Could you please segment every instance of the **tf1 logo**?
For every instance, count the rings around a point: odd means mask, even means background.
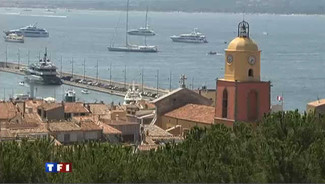
[[[45,165],[45,171],[49,173],[65,173],[72,172],[72,163],[55,163],[47,162]]]

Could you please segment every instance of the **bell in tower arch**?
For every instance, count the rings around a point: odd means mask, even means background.
[[[249,37],[249,26],[248,22],[244,21],[243,21],[239,23],[238,28],[238,37],[250,38]]]

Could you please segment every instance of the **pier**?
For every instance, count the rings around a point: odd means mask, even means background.
[[[81,75],[79,74],[64,72],[58,72],[58,77],[59,75],[63,83],[63,84],[67,85],[86,89],[100,92],[115,95],[124,97],[129,87],[133,85],[132,83],[121,82],[110,80],[102,79],[94,77]],[[168,93],[169,90],[159,88],[149,87],[142,84],[135,83],[134,85],[142,92],[144,99],[151,100]],[[5,72],[11,73],[19,75],[25,75],[22,69],[27,67],[27,65],[14,63],[10,62],[0,62],[0,71]]]

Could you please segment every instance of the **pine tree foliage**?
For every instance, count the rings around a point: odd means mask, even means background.
[[[31,141],[25,140],[0,143],[0,182],[9,183],[19,182],[38,183],[98,183],[115,182],[119,183],[134,182],[180,182],[184,183],[217,182],[230,182],[234,183],[245,182],[271,183],[276,182],[325,182],[325,121],[321,118],[316,118],[312,115],[300,113],[296,111],[269,115],[256,125],[244,123],[236,123],[233,128],[228,128],[222,125],[214,125],[210,128],[203,129],[195,127],[189,133],[185,141],[179,144],[168,144],[155,151],[141,152],[135,151],[134,147],[95,142],[91,142],[67,146],[55,146],[53,140],[41,140]],[[73,173],[45,173],[45,162],[73,162]]]

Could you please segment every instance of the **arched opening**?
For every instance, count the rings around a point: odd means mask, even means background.
[[[222,118],[227,118],[228,104],[228,93],[226,89],[224,89],[223,93],[222,108]]]
[[[248,120],[252,121],[256,121],[258,118],[258,95],[256,91],[254,90],[253,90],[249,92],[248,97]]]
[[[254,77],[253,69],[249,69],[248,72],[248,76],[250,77]]]

